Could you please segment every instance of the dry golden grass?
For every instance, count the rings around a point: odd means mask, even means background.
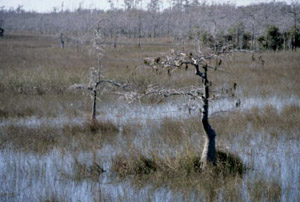
[[[291,132],[299,130],[300,112],[299,114],[300,107],[298,106],[292,105],[284,107],[282,111],[278,112],[274,107],[270,106],[260,109],[258,108],[254,108],[250,110],[233,112],[229,114],[223,116],[217,117],[212,119],[211,122],[217,133],[220,137],[225,139],[229,137],[232,137],[238,134],[243,134],[247,129],[249,127],[256,132],[264,130],[272,135],[273,137],[278,138],[281,133],[283,132],[291,138],[299,138],[298,136],[294,137],[290,134],[294,134]]]
[[[107,133],[117,133],[119,132],[119,128],[114,124],[110,121],[101,121],[93,120],[87,123],[86,122],[86,127],[88,127],[91,132],[94,133],[100,132]]]
[[[99,180],[99,176],[105,171],[97,162],[93,162],[92,165],[87,165],[86,163],[82,163],[76,159],[74,161],[74,172],[71,176],[69,173],[62,173],[63,176],[76,181],[80,181],[88,179],[90,179],[94,181],[98,181]]]
[[[245,170],[245,167],[242,162],[239,158],[231,154],[220,151],[219,150],[217,155],[218,159],[218,166],[211,169],[202,171],[200,163],[200,158],[195,152],[191,150],[176,154],[174,157],[170,156],[166,156],[162,157],[153,153],[148,157],[142,155],[142,152],[137,152],[135,149],[135,154],[123,155],[117,156],[113,161],[113,165],[112,169],[116,172],[122,177],[131,176],[136,176],[140,177],[144,175],[148,175],[153,174],[169,178],[178,177],[176,178],[195,176],[196,173],[202,174],[207,172],[210,174],[214,173],[221,176],[234,175],[238,174],[242,175]]]
[[[279,95],[283,97],[293,95],[299,96],[300,81],[298,76],[300,72],[299,65],[299,50],[297,51],[269,52],[259,54],[255,54],[256,61],[252,61],[250,54],[236,54],[231,61],[228,62],[224,70],[230,74],[224,73],[217,74],[212,79],[215,83],[216,86],[224,84],[225,81],[230,87],[234,81],[243,92],[242,96],[251,96],[260,97],[277,96]],[[258,56],[261,56],[265,62],[263,66],[258,60]]]
[[[64,115],[77,117],[90,113],[90,100],[86,93],[66,92],[65,89],[74,83],[87,82],[86,77],[89,67],[97,65],[97,59],[95,54],[90,54],[91,47],[83,47],[78,52],[71,46],[61,49],[58,42],[48,38],[33,36],[22,36],[18,35],[5,38],[0,40],[0,60],[1,64],[0,75],[0,118],[5,119],[12,117],[24,117],[29,116],[46,117]],[[238,96],[253,96],[257,97],[276,96],[299,96],[299,51],[289,52],[267,52],[255,55],[256,60],[252,62],[251,55],[238,53],[224,60],[224,68],[219,69],[229,73],[209,71],[213,84],[213,88],[218,89],[225,87],[231,87],[235,81],[238,85]],[[168,87],[176,87],[192,85],[197,85],[198,81],[190,67],[188,71],[179,70],[170,77],[163,71],[158,73],[144,67],[135,68],[143,63],[144,57],[159,56],[175,47],[174,43],[170,43],[165,38],[155,43],[148,41],[140,48],[134,45],[123,45],[116,48],[108,48],[107,53],[103,61],[105,66],[105,73],[107,77],[123,81],[128,81],[142,90],[149,84],[156,83]],[[298,106],[291,106],[278,113],[271,108],[261,111],[257,109],[247,112],[235,112],[228,115],[213,119],[212,123],[218,134],[225,134],[229,136],[244,131],[248,124],[252,124],[255,131],[265,127],[273,127],[274,131],[295,128],[299,122],[297,114]],[[174,121],[165,119],[161,128],[153,128],[153,134],[162,134],[164,140],[173,144],[197,131],[201,131],[201,123],[197,120]],[[260,54],[265,61],[264,67],[258,60]],[[111,98],[107,96],[101,102],[111,102]],[[129,129],[125,127],[128,133]]]
[[[233,186],[240,181],[245,169],[245,168],[240,159],[227,153],[222,152],[218,152],[219,166],[206,170],[201,170],[199,161],[200,159],[197,154],[190,150],[188,153],[184,152],[176,154],[174,157],[168,156],[161,157],[157,155],[153,154],[149,157],[145,156],[138,152],[132,154],[116,156],[113,160],[113,164],[112,169],[118,174],[120,178],[129,177],[133,177],[133,183],[140,186],[144,186],[150,184],[159,187],[164,186],[168,186],[176,190],[182,190],[188,193],[191,191],[204,191],[204,193],[209,193],[209,190],[215,190],[228,185]]]
[[[267,183],[263,180],[261,179],[259,179],[253,183],[249,183],[248,186],[250,190],[250,194],[249,196],[251,201],[258,201],[264,197],[269,201],[281,201],[281,191],[282,191],[280,186],[281,185],[274,181],[272,181]]]
[[[71,92],[66,93],[66,88],[75,83],[86,83],[89,67],[97,65],[97,57],[90,46],[82,47],[77,51],[73,46],[68,46],[64,49],[60,49],[58,41],[44,37],[19,35],[6,38],[0,40],[0,61],[1,65],[0,72],[0,116],[4,117],[17,116],[27,116],[38,115],[53,116],[61,104],[65,106],[69,114],[80,115],[79,111],[89,112],[89,96],[82,96],[78,97],[79,93]],[[233,84],[237,82],[237,96],[262,97],[273,96],[286,97],[292,95],[299,97],[299,55],[298,51],[288,51],[286,52],[267,52],[255,55],[256,60],[252,61],[250,54],[238,53],[224,59],[224,65],[218,72],[209,71],[209,77],[213,83],[212,89],[232,88]],[[191,67],[188,71],[182,69],[174,72],[170,78],[164,69],[157,72],[142,66],[144,57],[160,56],[176,46],[172,43],[165,43],[163,38],[161,43],[144,43],[141,49],[134,45],[127,44],[114,48],[107,48],[103,61],[105,68],[104,72],[106,77],[130,83],[143,92],[149,84],[157,83],[163,86],[173,88],[192,85],[198,85],[199,81]],[[87,106],[71,107],[64,103],[78,103],[79,100]],[[153,98],[149,98],[142,101],[153,103],[157,101]],[[260,54],[265,62],[263,67],[258,59]],[[35,103],[43,98],[46,102]]]
[[[300,82],[298,77],[300,69],[298,68],[299,64],[299,51],[288,51],[284,52],[267,52],[255,55],[256,60],[252,62],[251,54],[240,53],[236,53],[228,57],[224,58],[223,66],[217,71],[209,70],[209,77],[213,84],[213,89],[232,88],[234,83],[237,83],[238,96],[251,97],[260,97],[277,96],[279,95],[283,97],[292,95],[299,96]],[[146,47],[141,50],[135,47],[125,47],[109,50],[105,62],[109,68],[107,72],[109,76],[122,80],[128,80],[137,86],[145,88],[148,84],[157,83],[163,86],[168,87],[175,88],[192,85],[198,85],[199,80],[194,74],[194,69],[190,68],[186,72],[184,69],[175,71],[170,78],[165,70],[154,71],[149,68],[142,66],[143,58],[153,56],[160,56],[169,51],[173,46],[167,44],[162,47],[158,45],[151,47]],[[261,55],[264,61],[264,65],[258,60]]]
[[[201,172],[200,165],[200,149],[202,142],[202,127],[200,119],[192,118],[194,119],[177,120],[166,118],[159,122],[148,122],[147,125],[151,129],[149,136],[142,138],[145,142],[141,144],[146,146],[140,147],[135,147],[133,142],[134,138],[130,135],[137,136],[140,128],[127,126],[126,135],[127,145],[122,145],[126,154],[120,154],[113,159],[113,164],[112,169],[122,177],[132,176],[136,176],[138,181],[143,181],[147,182],[149,178],[154,181],[162,183],[166,182],[170,182],[171,179],[175,178],[179,181],[185,181],[191,183],[192,180],[187,180],[190,178],[192,179],[196,177],[205,181],[203,178],[207,178],[208,173],[210,178],[212,173]],[[238,157],[227,152],[218,151],[218,158],[219,162],[218,166],[213,173],[220,176],[234,175],[243,173],[245,168],[241,161]],[[166,148],[173,148],[173,150],[163,150]],[[199,181],[195,181],[192,185],[199,183]],[[197,142],[195,142],[195,134],[197,137]]]
[[[80,82],[87,73],[88,68],[97,65],[97,61],[96,54],[90,54],[93,47],[86,47],[77,52],[73,47],[60,48],[58,42],[45,38],[20,36],[6,39],[0,41],[1,47],[0,59],[2,76],[0,86],[2,90],[8,91],[12,90],[19,93],[29,93],[42,94],[51,91],[58,92],[62,91],[71,84]],[[252,61],[251,54],[237,53],[232,56],[225,58],[224,66],[219,69],[223,71],[214,72],[212,70],[209,75],[215,87],[232,86],[235,81],[242,88],[245,95],[260,95],[265,96],[279,93],[292,93],[298,95],[299,83],[299,55],[298,51],[288,51],[284,52],[267,52],[255,55],[256,60]],[[133,45],[126,45],[116,48],[107,48],[105,57],[103,61],[106,68],[105,72],[108,77],[124,81],[128,80],[139,85],[146,85],[150,83],[159,83],[167,86],[171,86],[197,85],[197,78],[193,75],[194,70],[191,68],[186,72],[183,70],[174,73],[170,79],[165,71],[160,71],[158,75],[149,68],[138,67],[143,64],[144,57],[160,56],[172,49],[177,47],[171,43],[155,43],[153,44],[146,44],[139,48]],[[259,61],[259,55],[265,62],[263,66]],[[229,73],[221,72],[225,71]]]
[[[63,49],[59,48],[58,44],[54,41],[46,38],[32,37],[27,38],[25,37],[5,38],[0,41],[1,46],[0,56],[1,70],[1,81],[0,86],[1,92],[25,94],[35,94],[39,95],[53,92],[57,94],[62,93],[71,84],[79,82],[90,66],[94,66],[96,59],[93,55],[89,55],[84,52],[77,52],[71,47]]]
[[[177,120],[167,118],[154,123],[148,122],[147,126],[151,129],[147,137],[142,137],[141,144],[145,143],[149,148],[141,146],[146,151],[141,151],[133,146],[136,138],[144,128],[140,123],[122,126],[122,131],[118,131],[119,127],[109,122],[88,123],[81,125],[66,125],[62,128],[44,126],[33,128],[18,126],[2,126],[0,136],[0,148],[8,148],[29,152],[44,154],[54,148],[72,152],[93,151],[101,148],[105,143],[113,145],[123,144],[127,147],[128,155],[120,155],[113,160],[113,169],[122,176],[135,175],[158,184],[167,184],[176,188],[181,187],[192,187],[192,191],[197,190],[207,190],[205,197],[209,200],[216,200],[216,194],[221,187],[229,187],[224,194],[224,198],[233,201],[240,200],[240,177],[235,176],[228,178],[219,177],[220,172],[209,173],[199,172],[199,159],[202,141],[202,130],[201,121],[196,118]],[[47,38],[32,36],[13,36],[0,40],[0,121],[29,116],[41,117],[66,116],[79,117],[90,113],[91,100],[86,92],[65,92],[71,84],[86,82],[89,67],[97,65],[97,58],[89,46],[80,48],[78,53],[75,48],[67,45],[65,49],[61,49],[58,42]],[[300,95],[299,64],[299,51],[267,52],[255,55],[256,61],[252,61],[251,55],[239,53],[225,59],[220,71],[209,70],[209,77],[213,83],[212,90],[226,88],[232,88],[233,83],[238,83],[237,96],[265,98],[269,96],[284,97],[295,96],[298,100]],[[199,81],[195,76],[192,67],[186,71],[182,69],[174,72],[170,78],[165,71],[154,72],[149,68],[141,66],[145,57],[159,56],[177,46],[166,38],[156,42],[145,41],[141,49],[132,44],[122,45],[115,48],[108,48],[103,61],[105,68],[104,72],[106,77],[122,81],[128,81],[141,91],[145,90],[148,84],[157,83],[165,87],[177,88],[182,86],[197,85]],[[255,132],[264,131],[270,134],[276,139],[282,135],[294,134],[298,140],[300,136],[291,131],[299,131],[300,109],[296,104],[284,108],[280,112],[271,106],[243,111],[227,113],[218,117],[211,117],[211,123],[217,134],[217,142],[220,146],[231,141],[237,135],[241,136],[246,134],[249,128]],[[262,198],[272,201],[280,198],[280,187],[276,182],[272,183],[259,180],[248,185],[251,191],[250,200],[256,201]],[[96,162],[92,165],[87,165],[75,160],[76,174],[72,177],[97,179],[101,173],[101,166]],[[220,164],[222,172],[233,171],[232,164],[236,159],[223,153],[219,153]],[[100,103],[110,104],[115,100],[107,93]],[[125,142],[119,143],[114,140],[119,132]],[[260,54],[265,62],[263,66],[258,59]],[[172,152],[168,151],[159,151],[165,148],[173,148]],[[151,97],[147,102],[154,103]]]
[[[89,105],[90,99],[87,94],[75,93],[71,93],[66,93],[57,95],[53,94],[36,95],[20,94],[10,94],[4,93],[0,100],[0,119],[5,119],[11,117],[33,117],[31,116],[40,117],[57,117],[61,116],[72,117],[77,117],[82,116],[82,112],[91,110]]]
[[[56,131],[51,128],[30,128],[14,126],[9,126],[6,130],[6,132],[2,132],[0,136],[0,140],[6,144],[2,146],[9,146],[14,149],[20,150],[28,152],[34,152],[44,154],[55,147],[59,142],[58,134],[55,134]]]
[[[92,150],[96,148],[101,148],[104,143],[111,142],[115,138],[118,133],[118,127],[110,122],[103,122],[97,121],[96,123],[92,123],[88,122],[82,125],[66,125],[62,128],[53,127],[45,125],[40,126],[32,128],[24,126],[8,126],[1,129],[0,139],[1,147],[8,147],[12,149],[27,152],[32,152],[37,153],[44,154],[48,152],[54,148],[65,150],[74,151],[85,151]]]

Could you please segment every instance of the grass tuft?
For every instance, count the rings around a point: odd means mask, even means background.
[[[220,171],[224,173],[225,175],[230,174],[236,174],[243,175],[243,174],[246,170],[246,168],[242,161],[238,156],[231,154],[227,152],[219,151],[217,151],[218,169],[219,167]]]
[[[7,147],[8,145],[13,147],[12,148],[20,149],[24,151],[30,152],[43,153],[41,154],[46,153],[51,149],[55,147],[59,142],[57,137],[55,134],[53,129],[47,127],[43,128],[30,128],[18,126],[9,126],[6,131],[6,133],[1,134],[0,137],[0,142],[5,142]]]
[[[147,175],[151,173],[156,172],[158,168],[158,166],[155,161],[151,159],[141,155],[139,155],[132,158],[128,156],[118,156],[114,159],[112,167],[112,170],[116,171],[119,175],[120,176],[125,177],[129,175]]]
[[[189,155],[184,155],[180,154],[172,158],[167,156],[168,157],[162,158],[152,154],[151,158],[141,154],[128,156],[117,156],[113,161],[112,170],[118,173],[118,175],[122,177],[131,176],[139,176],[154,174],[159,174],[160,176],[175,177],[181,176],[184,177],[194,176],[196,174],[203,176],[203,174],[212,173],[216,174],[217,176],[221,176],[225,177],[231,175],[238,175],[242,176],[246,169],[240,158],[229,153],[219,151],[217,152],[218,164],[216,167],[211,167],[207,169],[203,170],[201,168],[200,157],[193,153]]]
[[[75,160],[74,165],[75,172],[73,178],[78,181],[80,181],[86,179],[98,180],[100,175],[105,171],[98,163],[94,162],[93,163],[92,165],[88,165],[84,163],[79,162],[76,158]]]
[[[103,132],[104,133],[115,133],[119,132],[119,128],[114,124],[110,121],[103,121],[93,120],[89,122],[84,123],[86,124],[85,127],[86,127],[93,133]]]
[[[76,151],[88,151],[94,148],[99,148],[105,143],[109,141],[113,141],[115,137],[119,130],[117,126],[110,122],[98,122],[91,125],[90,122],[86,122],[86,124],[79,124],[77,125],[67,124],[62,128],[58,128],[54,126],[42,125],[38,127],[31,127],[11,125],[5,127],[1,129],[0,138],[0,148],[8,148],[16,150],[20,150],[26,152],[32,152],[40,154],[44,154],[55,148],[66,149]]]

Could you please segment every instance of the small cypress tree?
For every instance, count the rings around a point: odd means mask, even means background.
[[[300,47],[300,33],[299,29],[292,29],[289,33],[291,43],[291,47],[293,50]]]
[[[283,45],[283,39],[282,35],[279,30],[279,28],[273,25],[271,25],[266,28],[265,33],[264,39],[265,41],[265,46],[267,49],[276,50],[282,49]]]

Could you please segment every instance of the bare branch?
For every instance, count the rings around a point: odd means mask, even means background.
[[[120,83],[116,81],[112,80],[103,79],[99,80],[98,82],[96,82],[95,86],[97,89],[98,85],[99,85],[103,83],[107,83],[120,88],[124,90],[128,90],[130,89],[130,85],[128,84]]]
[[[157,85],[149,85],[145,93],[139,95],[138,98],[141,99],[146,96],[151,95],[157,95],[161,97],[161,98],[165,98],[173,96],[180,96],[178,95],[184,96],[188,96],[193,99],[198,99],[202,100],[203,92],[203,88],[192,86],[184,88],[176,89],[169,89],[163,88]]]
[[[159,67],[168,69],[168,74],[170,75],[174,71],[179,68],[185,65],[187,70],[188,65],[194,66],[195,70],[195,74],[201,77],[202,78],[204,78],[204,74],[201,72],[200,67],[205,65],[209,68],[215,70],[222,64],[223,56],[232,52],[232,45],[226,45],[228,46],[224,46],[222,50],[216,54],[199,52],[195,54],[191,52],[189,53],[177,52],[173,49],[167,54],[164,56],[153,58],[145,58],[144,63],[146,65],[151,66],[151,67],[156,70],[158,66]],[[212,59],[216,59],[216,65],[214,65],[210,64]]]

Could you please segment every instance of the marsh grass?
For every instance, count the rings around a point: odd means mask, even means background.
[[[65,172],[61,171],[61,175],[69,179],[71,179],[77,181],[81,181],[89,179],[95,181],[99,180],[100,175],[106,171],[96,162],[94,162],[90,165],[84,162],[80,162],[79,160],[75,158],[73,165],[73,172],[72,174]]]
[[[153,120],[155,121],[149,120],[147,123],[148,127],[150,127],[152,131],[149,131],[149,137],[153,142],[153,147],[166,145],[171,148],[187,147],[187,145],[196,145],[192,143],[197,143],[201,144],[203,131],[201,120],[197,117],[193,117],[184,119],[179,119],[168,117],[166,117],[160,120]]]
[[[249,128],[253,131],[257,131],[256,132],[264,130],[272,134],[274,138],[279,138],[279,134],[283,131],[288,135],[293,135],[292,131],[299,129],[300,113],[300,107],[295,105],[291,105],[284,107],[280,112],[275,107],[271,106],[267,106],[263,108],[254,107],[254,108],[244,111],[239,111],[233,112],[227,115],[216,117],[211,120],[212,124],[217,132],[222,138],[226,138],[234,136],[236,134],[241,134]],[[290,136],[289,138],[298,138],[297,136],[293,137]]]
[[[87,92],[66,92],[67,88],[75,83],[86,83],[89,68],[97,65],[97,58],[95,54],[91,54],[92,47],[88,46],[78,52],[71,45],[62,50],[56,41],[44,37],[19,35],[16,37],[12,36],[0,41],[0,60],[1,64],[0,75],[0,83],[1,99],[0,116],[4,117],[33,115],[52,116],[59,113],[58,109],[63,106],[69,114],[77,116],[90,110]],[[298,62],[298,51],[278,52],[268,52],[254,55],[255,57],[262,56],[266,62],[264,67],[251,60],[251,55],[237,53],[225,59],[223,68],[216,72],[209,70],[209,78],[213,83],[212,90],[218,90],[226,88],[232,88],[233,84],[237,82],[237,88],[235,95],[239,97],[254,97],[259,96],[264,97],[281,95],[285,96],[294,95],[299,96],[300,82],[298,77],[299,73]],[[108,48],[105,58],[103,59],[105,68],[104,73],[106,77],[125,82],[129,82],[142,93],[148,85],[154,83],[169,88],[177,88],[192,85],[198,85],[199,81],[194,74],[194,70],[190,67],[187,72],[183,69],[174,72],[171,77],[162,69],[157,72],[142,65],[144,57],[160,56],[177,46],[171,43],[155,44],[146,44],[141,48],[128,44],[123,45],[117,48]],[[153,97],[141,100],[145,103],[156,103],[157,99]],[[69,107],[73,103],[80,103],[80,106]],[[35,100],[42,100],[46,98],[38,104]],[[25,103],[34,103],[33,107]],[[41,106],[36,108],[37,104]]]
[[[32,152],[41,154],[45,154],[51,150],[55,148],[61,149],[65,150],[66,149],[75,151],[90,150],[94,148],[99,148],[106,142],[112,141],[115,138],[119,131],[118,127],[112,123],[108,121],[100,122],[102,121],[98,121],[94,123],[86,122],[85,124],[73,125],[68,124],[62,127],[64,128],[59,128],[48,126],[43,125],[39,127],[16,126],[12,125],[1,129],[1,133],[0,137],[1,147],[10,147],[11,149],[24,151],[25,152]]]
[[[85,124],[72,126],[73,125],[66,125],[63,129],[64,141],[66,142],[65,145],[67,145],[71,150],[80,151],[88,150],[99,149],[105,144],[112,143],[116,137],[118,135],[119,131],[118,127],[116,125],[109,121],[96,121],[92,124],[89,120],[84,123]],[[71,141],[69,140],[73,140],[73,143],[69,143],[66,141]],[[64,144],[62,144],[61,147],[64,147]]]
[[[47,202],[64,202],[68,200],[66,200],[62,197],[60,197],[53,195],[49,195],[48,197],[43,199],[44,198],[40,198],[40,201]]]
[[[261,179],[258,179],[254,181],[256,182],[251,183],[247,183],[249,184],[247,185],[249,189],[251,194],[249,196],[251,201],[257,201],[263,198],[265,198],[269,201],[281,201],[281,192],[282,192],[280,184],[278,184],[278,182],[272,180],[268,182],[265,181]]]
[[[199,148],[195,147],[195,143],[193,139],[195,134],[200,141],[198,146],[201,146],[203,131],[201,121],[198,117],[179,120],[168,118],[163,119],[160,123],[147,123],[151,127],[150,140],[146,139],[148,147],[152,147],[153,150],[158,147],[162,147],[166,145],[170,147],[178,148],[177,152],[173,155],[166,153],[165,156],[158,152],[151,152],[146,154],[138,149],[130,148],[125,150],[132,151],[129,155],[119,156],[115,159],[113,169],[120,174],[120,176],[149,174],[159,172],[170,174],[172,176],[177,175],[177,171],[186,177],[190,172],[196,172],[199,167]],[[236,138],[236,134],[245,134],[249,133],[249,127],[254,132],[265,131],[276,139],[280,138],[279,134],[283,132],[289,136],[291,131],[299,129],[298,121],[299,115],[299,106],[292,105],[284,107],[280,112],[275,107],[269,106],[262,108],[255,107],[248,110],[229,113],[212,118],[211,122],[217,133],[218,146],[226,148],[232,139]],[[236,173],[243,174],[245,167],[239,157],[228,152],[218,151],[219,166],[217,172],[225,174]],[[247,144],[253,136],[249,135],[241,140],[241,144]],[[141,130],[138,128],[131,128],[125,133],[137,134],[136,130]]]
[[[71,48],[67,49],[63,49],[53,46],[45,48],[40,48],[39,45],[40,42],[33,39],[30,43],[37,46],[35,49],[29,48],[21,40],[14,43],[4,40],[1,41],[1,49],[0,60],[2,65],[1,72],[1,80],[0,87],[2,92],[20,94],[34,94],[39,95],[51,93],[61,94],[71,84],[79,82],[81,78],[90,66],[93,66],[94,58],[84,53],[77,53]],[[51,40],[47,42],[51,45]]]
[[[43,117],[63,117],[61,116],[70,117],[75,117],[82,116],[83,112],[88,112],[90,109],[89,102],[89,98],[86,94],[76,93],[66,93],[58,95],[53,94],[37,95],[11,94],[3,94],[4,97],[0,98],[0,119],[18,118]]]
[[[125,156],[117,156],[113,161],[112,170],[117,173],[121,179],[131,179],[132,186],[137,187],[137,189],[150,185],[158,188],[167,187],[171,189],[180,192],[182,195],[200,192],[209,200],[216,200],[218,194],[217,190],[223,189],[226,187],[225,191],[229,191],[231,187],[235,187],[235,191],[230,191],[229,195],[235,194],[236,199],[241,197],[237,190],[241,190],[236,185],[241,183],[243,174],[246,172],[246,168],[240,159],[235,156],[222,152],[218,152],[218,157],[219,163],[217,167],[213,167],[206,170],[201,170],[200,166],[200,157],[192,152],[188,154],[184,153],[179,154],[174,157],[166,156],[162,157],[151,155],[148,157],[140,154]],[[227,199],[228,197],[223,197]]]
[[[86,83],[89,68],[97,65],[97,56],[91,52],[91,47],[87,46],[77,51],[71,45],[62,50],[56,41],[41,36],[10,36],[0,41],[0,118],[1,122],[0,135],[0,150],[8,153],[6,158],[14,161],[19,170],[23,172],[26,162],[21,166],[17,157],[12,156],[16,150],[24,155],[45,155],[53,150],[74,155],[102,150],[104,146],[112,147],[116,150],[112,155],[109,148],[103,156],[109,159],[107,163],[112,163],[112,169],[123,179],[133,179],[133,184],[169,187],[171,191],[165,195],[176,193],[184,195],[186,200],[227,201],[238,201],[242,199],[248,201],[278,201],[288,190],[281,183],[286,179],[266,179],[266,176],[257,177],[257,171],[249,169],[249,177],[244,167],[264,164],[247,158],[257,158],[259,154],[248,157],[243,148],[247,144],[249,150],[251,141],[258,145],[262,140],[266,157],[277,156],[271,152],[273,140],[278,146],[280,139],[287,137],[295,141],[299,140],[300,107],[296,104],[284,106],[281,110],[274,106],[261,107],[259,102],[257,107],[232,111],[210,118],[211,123],[217,134],[217,148],[227,148],[218,152],[219,167],[206,171],[201,171],[199,159],[203,141],[202,125],[198,116],[180,120],[178,116],[143,122],[139,120],[123,125],[118,125],[113,122],[100,120],[93,123],[88,121],[81,124],[68,123],[61,126],[42,124],[34,127],[20,126],[14,122],[22,118],[79,117],[89,116],[91,101],[87,92],[67,92],[66,88],[75,83]],[[264,65],[251,61],[251,55],[237,53],[224,60],[224,65],[216,73],[209,69],[209,77],[213,82],[212,91],[233,87],[233,82],[238,84],[235,95],[243,99],[276,97],[283,98],[294,96],[296,100],[300,97],[299,62],[299,50],[297,51],[270,52],[260,53],[265,61]],[[104,61],[104,76],[120,81],[129,82],[141,92],[145,91],[148,84],[156,83],[167,88],[175,88],[199,84],[192,68],[178,70],[170,77],[165,70],[154,71],[149,68],[141,66],[145,57],[159,56],[177,46],[164,40],[157,43],[148,41],[139,48],[132,44],[123,44],[115,48],[108,48]],[[56,182],[58,175],[50,179],[60,187],[68,188],[51,192],[42,198],[29,198],[33,200],[64,201],[64,192],[73,194],[78,187],[70,186],[70,184],[89,184],[90,180],[98,182],[103,169],[99,159],[86,162],[75,158],[66,174],[71,181]],[[8,191],[0,192],[0,196],[15,193],[16,200],[23,199],[19,191],[23,183],[16,184],[15,173],[9,172],[13,179],[8,182]],[[129,190],[136,193],[135,187],[121,188],[122,184],[116,188],[109,185],[106,189],[121,195],[117,198],[110,191],[102,200],[122,199],[122,192]],[[276,161],[277,165],[270,164],[271,171],[276,171],[284,177],[285,173],[280,173],[285,169],[291,172],[297,171],[298,166],[294,163],[291,170],[286,163],[290,161]],[[40,173],[41,182],[47,178],[45,172],[46,164],[41,165],[37,164],[29,178],[34,182],[36,173]],[[112,105],[117,99],[108,93],[102,93],[100,107]],[[141,101],[141,105],[155,103],[156,97]],[[244,165],[239,157],[246,158],[252,165]],[[145,191],[148,198],[155,200],[151,191]],[[291,199],[296,198],[297,190],[292,190]],[[120,109],[127,103],[118,102]],[[102,113],[104,120],[111,115]],[[3,177],[0,180],[6,179],[6,173],[0,173]],[[50,191],[55,185],[47,184]],[[273,160],[260,158],[269,163]],[[32,193],[39,191],[33,186]],[[50,160],[57,161],[57,155]],[[138,113],[151,113],[149,110]],[[273,137],[264,139],[263,135]],[[283,154],[280,158],[288,157]],[[128,201],[132,201],[129,194]],[[255,139],[258,135],[263,137]],[[56,170],[55,166],[49,168]],[[276,167],[281,167],[279,172]],[[250,179],[245,179],[245,174]],[[54,193],[60,193],[60,197]]]
[[[274,139],[271,141],[278,141],[282,133],[285,134],[290,138],[290,131],[299,129],[297,122],[299,115],[299,106],[294,105],[290,105],[278,110],[274,107],[270,105],[262,108],[255,107],[248,110],[226,113],[217,117],[212,117],[211,122],[217,133],[218,146],[227,148],[225,151],[218,150],[218,166],[208,171],[201,171],[199,147],[195,147],[195,142],[192,135],[196,133],[201,145],[201,139],[202,127],[200,119],[196,117],[180,120],[168,118],[163,119],[160,123],[147,123],[151,128],[150,139],[146,140],[149,148],[128,148],[126,156],[122,154],[113,159],[113,164],[112,168],[121,178],[128,177],[133,177],[135,182],[142,185],[150,182],[159,185],[176,183],[177,187],[181,184],[185,187],[186,185],[197,186],[197,183],[204,183],[213,180],[237,176],[242,177],[247,171],[251,172],[251,165],[245,165],[239,157],[234,154],[231,154],[227,146],[232,143],[238,134],[246,136],[241,139],[240,145],[247,144],[253,139],[253,135],[246,135],[249,133],[259,133],[264,130]],[[256,183],[267,189],[260,191],[255,188],[254,182],[249,184],[249,191],[253,200],[264,198],[275,200],[278,196],[280,199],[280,185],[275,181],[270,184],[264,180],[262,180]],[[235,187],[231,193],[226,193],[226,197],[233,198],[240,197],[240,193],[234,193],[239,188]],[[163,149],[165,145],[174,148],[173,152],[163,151],[159,152],[159,148]],[[134,128],[131,128],[127,133],[134,133]],[[261,139],[267,139],[270,137],[266,136]],[[219,185],[211,185],[215,188]],[[195,178],[203,180],[200,182]],[[265,135],[265,132],[259,135]],[[180,145],[184,147],[177,147]]]
[[[72,47],[61,49],[57,43],[49,39],[43,39],[31,37],[25,40],[20,37],[7,40],[1,40],[1,50],[0,58],[2,66],[2,74],[0,85],[2,92],[10,92],[32,94],[43,94],[51,92],[61,93],[69,86],[80,81],[90,67],[97,65],[97,59],[95,54],[88,54],[91,47],[87,46],[87,51],[76,52]],[[247,91],[243,90],[244,96],[263,95],[273,95],[277,92],[286,93],[290,92],[298,94],[299,84],[299,79],[297,76],[299,72],[298,63],[298,51],[287,51],[285,52],[268,52],[254,55],[257,57],[262,56],[265,61],[265,65],[263,66],[251,60],[251,55],[241,53],[237,53],[230,57],[225,59],[224,66],[220,68],[220,71],[215,72],[211,71],[209,76],[212,81],[215,88],[223,87],[227,85],[231,87],[235,81],[241,89],[247,87]],[[105,73],[107,77],[123,81],[130,80],[138,86],[145,86],[150,83],[158,83],[164,86],[170,86],[177,87],[197,84],[197,79],[194,75],[194,70],[190,67],[188,71],[180,70],[169,77],[166,71],[153,72],[151,69],[141,66],[145,57],[160,56],[176,46],[169,43],[162,44],[145,44],[142,49],[128,44],[118,48],[107,49],[107,53],[103,61],[106,68]]]
[[[8,110],[4,109],[0,109],[0,118],[4,118],[6,119],[10,117],[18,117],[33,116],[35,114],[37,114],[34,108],[28,107],[24,108],[22,108],[22,111],[20,111],[13,109]]]
[[[1,141],[1,142],[5,142],[6,146],[10,145],[10,147],[28,152],[35,152],[43,154],[47,153],[50,150],[56,146],[59,142],[57,138],[57,136],[54,132],[56,131],[51,128],[32,128],[13,126],[9,126],[4,133],[3,131],[0,137]]]
[[[144,155],[141,151],[134,150],[134,153],[127,155],[122,154],[113,159],[113,163],[112,170],[118,173],[119,177],[125,177],[134,176],[141,180],[144,176],[153,177],[156,179],[157,176],[164,177],[164,180],[170,179],[175,177],[178,178],[187,178],[192,177],[194,178],[196,174],[201,178],[205,177],[206,175],[218,177],[226,177],[230,175],[233,176],[237,175],[242,176],[246,170],[246,166],[242,162],[240,158],[227,152],[217,151],[218,166],[203,170],[201,168],[200,160],[200,156],[193,150],[189,149],[179,153],[176,153],[175,156],[165,155],[162,157],[161,155],[151,152],[148,156]]]
[[[94,133],[100,132],[107,133],[118,133],[119,131],[119,127],[118,127],[113,123],[110,121],[103,121],[93,120],[91,121],[86,123],[86,127],[88,127],[91,132]]]

